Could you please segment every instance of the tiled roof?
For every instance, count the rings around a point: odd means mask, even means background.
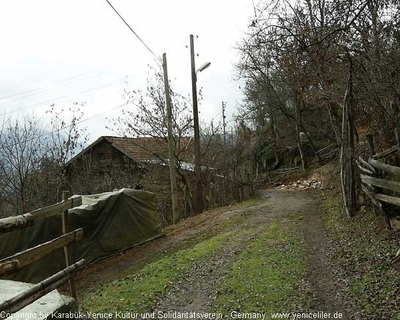
[[[168,159],[168,144],[167,140],[163,138],[145,137],[133,138],[109,136],[102,136],[82,151],[68,162],[67,165],[68,165],[83,154],[93,148],[102,141],[106,140],[115,148],[133,160],[138,162],[143,161],[161,159]],[[188,137],[182,137],[177,144],[176,152],[181,160],[191,162],[193,159],[193,147],[192,138]]]
[[[111,143],[115,147],[121,151],[123,151],[127,156],[136,161],[150,160],[154,159],[158,159],[158,157],[164,158],[168,158],[168,142],[162,138],[157,138],[157,139],[150,137],[135,138],[113,137],[105,137],[105,139]]]

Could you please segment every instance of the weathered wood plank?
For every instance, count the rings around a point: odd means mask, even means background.
[[[22,229],[32,225],[34,222],[34,217],[30,214],[23,214],[25,215],[14,216],[1,219],[0,220],[0,233],[5,233],[13,231],[18,229]]]
[[[366,185],[362,184],[361,183],[361,187],[364,192],[370,199],[374,206],[375,205],[381,212],[383,211],[381,203],[375,199],[375,195],[372,190],[369,189]]]
[[[376,171],[374,167],[370,165],[367,161],[363,160],[360,156],[358,159],[358,160],[362,166],[363,166],[367,169],[371,171],[375,174],[376,174]]]
[[[373,175],[374,173],[370,170],[362,166],[361,162],[358,160],[355,161],[359,169],[364,172],[368,174]]]
[[[400,168],[398,167],[383,163],[376,160],[372,158],[371,157],[368,161],[373,167],[379,170],[389,173],[399,176],[400,176]]]
[[[387,180],[368,176],[361,174],[360,176],[362,182],[370,186],[374,186],[384,188],[382,189],[387,189],[400,192],[400,182]]]
[[[389,203],[399,206],[400,206],[400,198],[386,195],[384,194],[375,194],[375,199]]]
[[[44,218],[60,214],[64,211],[81,205],[82,203],[82,197],[73,197],[75,198],[70,198],[66,200],[59,203],[35,210],[29,213],[30,214],[35,218]]]
[[[15,254],[9,257],[0,260],[0,275],[11,272],[17,270],[38,260],[47,255],[53,251],[57,249],[62,248],[68,244],[82,239],[84,233],[82,228],[78,229],[49,241]],[[4,264],[14,260],[18,261],[18,264],[14,264],[13,269],[7,268],[2,270],[1,265],[3,262]]]
[[[69,267],[64,269],[39,283],[27,290],[12,298],[7,300],[0,304],[0,319],[7,317],[7,313],[14,313],[20,310],[46,294],[51,291],[60,286],[67,281],[72,273],[73,272],[85,264],[85,260],[83,259]]]
[[[398,151],[398,147],[396,146],[392,147],[391,148],[384,151],[380,153],[376,154],[372,156],[373,159],[377,159],[382,158],[393,153]]]

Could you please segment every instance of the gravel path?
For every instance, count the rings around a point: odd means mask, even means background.
[[[163,299],[154,306],[154,310],[158,311],[197,312],[215,312],[214,302],[217,295],[215,285],[224,280],[225,275],[229,272],[237,255],[244,250],[259,233],[265,231],[269,224],[277,218],[301,212],[304,218],[298,222],[298,232],[302,235],[306,248],[305,257],[308,267],[308,272],[305,284],[310,292],[312,304],[309,311],[340,312],[344,315],[341,319],[354,319],[346,308],[345,300],[346,284],[341,278],[330,258],[331,249],[324,228],[318,200],[308,192],[281,190],[265,190],[260,192],[263,200],[261,205],[231,210],[224,208],[189,218],[180,225],[168,230],[165,237],[126,252],[118,256],[100,262],[90,267],[79,275],[79,284],[83,288],[89,284],[94,285],[119,274],[129,266],[146,263],[151,257],[166,251],[181,243],[220,225],[232,218],[240,216],[236,224],[230,224],[220,232],[234,231],[224,246],[207,259],[195,264],[183,274],[177,282],[173,284]]]

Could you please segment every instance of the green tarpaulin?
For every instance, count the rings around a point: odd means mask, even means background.
[[[78,242],[70,245],[72,262],[83,258],[89,262],[127,248],[161,234],[161,228],[156,210],[154,194],[146,191],[127,189],[117,191],[87,196],[82,196],[82,205],[70,210],[68,215],[70,231],[80,228],[84,229],[84,238]],[[0,235],[0,260],[16,253],[53,239],[61,235],[62,225],[61,214],[50,218],[40,219],[35,219],[33,226],[20,230]],[[60,249],[8,277],[10,279],[35,283],[65,268],[64,251]]]

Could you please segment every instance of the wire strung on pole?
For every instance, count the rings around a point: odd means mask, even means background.
[[[161,63],[161,58],[156,55],[149,47],[140,37],[131,27],[119,13],[108,0],[105,0],[125,24],[131,31],[147,49],[156,59],[157,63]]]

